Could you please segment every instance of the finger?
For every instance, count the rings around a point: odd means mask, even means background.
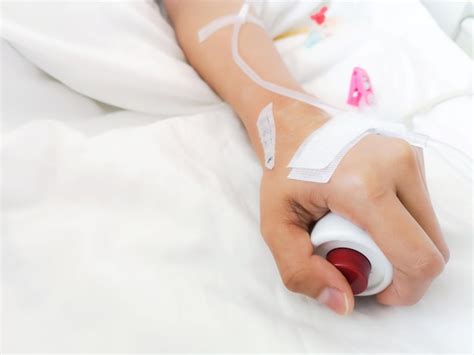
[[[441,229],[430,200],[429,193],[426,186],[423,174],[423,167],[419,165],[421,156],[417,153],[418,164],[418,168],[413,170],[409,173],[404,175],[397,184],[396,188],[399,199],[413,217],[423,229],[428,236],[433,242],[443,256],[446,263],[449,259],[449,249],[443,237]]]
[[[434,278],[443,270],[444,262],[442,256],[434,244],[424,231],[393,193],[387,193],[359,207],[354,216],[354,222],[366,230],[370,234],[394,267],[394,278],[392,284],[384,291],[376,296],[380,303],[391,305],[406,305],[416,303],[424,294]]]
[[[295,225],[290,222],[285,222],[284,217],[281,217],[282,222],[264,230],[265,239],[273,255],[283,282],[290,291],[304,294],[317,300],[339,314],[344,315],[348,314],[353,311],[354,303],[354,299],[350,286],[342,274],[331,264],[323,258],[313,254],[313,247],[310,241],[310,237],[307,231],[299,226]]]

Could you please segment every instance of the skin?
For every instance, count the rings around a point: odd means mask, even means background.
[[[261,213],[261,232],[273,255],[284,285],[290,290],[317,299],[338,314],[346,315],[353,311],[354,299],[350,286],[340,272],[326,260],[313,254],[309,234],[314,223],[328,212],[332,211],[348,219],[368,232],[394,266],[394,280],[388,288],[375,297],[384,305],[411,305],[420,300],[436,277],[442,272],[450,256],[432,206],[425,181],[422,155],[405,141],[376,135],[368,135],[352,148],[344,158],[329,182],[325,184],[312,183],[288,179],[288,162],[304,139],[328,120],[329,115],[317,108],[269,92],[256,85],[234,63],[231,56],[231,26],[221,29],[202,44],[198,43],[197,33],[200,28],[220,16],[238,13],[242,1],[192,0],[165,0],[165,4],[180,44],[189,62],[209,85],[227,102],[232,106],[244,125],[256,153],[263,167],[263,153],[256,125],[258,114],[269,102],[273,102],[276,131],[276,158],[274,170],[264,169],[261,185],[260,203]],[[246,62],[264,79],[295,90],[304,91],[291,75],[266,32],[254,24],[246,24],[242,27],[239,44],[239,51]]]

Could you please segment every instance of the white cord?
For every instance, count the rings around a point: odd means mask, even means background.
[[[454,170],[455,170],[468,181],[472,182],[473,180],[472,172],[474,160],[467,154],[458,148],[444,141],[439,140],[429,136],[426,142],[426,145],[431,148]],[[409,115],[405,116],[405,121],[412,119],[408,122],[413,126],[413,116],[432,110],[437,106],[448,101],[467,96],[472,96],[474,92],[458,91],[437,98],[418,108]],[[446,157],[440,147],[449,149],[457,154],[466,169],[469,173],[464,172],[454,165],[451,160]]]
[[[235,23],[238,19],[238,15],[228,15],[226,16],[220,17],[216,19],[200,29],[198,33],[198,39],[200,43],[203,42],[214,33],[222,28]],[[249,14],[246,19],[246,22],[252,23],[263,28],[264,27],[260,20],[254,16]]]
[[[287,97],[291,98],[318,108],[324,108],[330,111],[342,111],[342,110],[333,106],[321,102],[321,101],[310,95],[286,88],[265,80],[260,77],[241,57],[238,50],[239,35],[242,24],[246,22],[246,18],[249,10],[248,0],[246,0],[242,6],[239,13],[238,18],[234,25],[232,37],[232,56],[235,62],[246,75],[258,85],[271,92]]]
[[[249,10],[249,0],[245,0],[237,16],[228,16],[216,19],[199,31],[198,37],[200,42],[202,42],[219,29],[230,24],[234,24],[231,41],[232,45],[232,56],[234,61],[245,74],[258,85],[263,88],[274,93],[305,103],[318,108],[322,108],[328,111],[342,112],[347,111],[322,102],[314,97],[310,95],[287,88],[265,80],[258,75],[240,56],[238,48],[240,31],[241,27],[244,23],[249,21],[258,25],[263,26],[254,17],[248,14]],[[472,181],[472,174],[465,174],[452,164],[453,163],[442,154],[436,145],[439,145],[450,149],[464,159],[466,164],[472,169],[473,159],[459,149],[447,143],[429,137],[425,144],[431,147],[455,169],[461,173],[462,176]],[[417,114],[431,109],[440,104],[453,99],[474,94],[471,92],[467,93],[463,91],[449,94],[432,101],[413,111],[404,117],[405,123],[411,118]],[[414,131],[413,135],[425,136]]]

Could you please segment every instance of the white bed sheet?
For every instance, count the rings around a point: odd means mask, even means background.
[[[432,198],[452,253],[450,263],[423,300],[413,307],[395,308],[380,306],[371,298],[359,299],[354,314],[346,318],[337,317],[308,298],[288,292],[281,283],[270,254],[259,235],[258,208],[259,167],[241,125],[229,108],[221,104],[206,112],[163,120],[163,116],[112,108],[78,94],[41,73],[8,48],[10,59],[3,64],[4,80],[15,67],[17,80],[3,81],[2,208],[2,311],[4,352],[152,352],[156,351],[315,352],[472,352],[472,186],[430,149],[426,153],[427,175]],[[367,67],[376,89],[378,108],[387,119],[396,119],[440,96],[462,91],[470,85],[471,61],[436,28],[419,4],[391,4],[392,8],[370,7],[372,26],[384,25],[384,32],[359,37],[356,43],[348,35],[307,50],[300,45],[305,38],[292,38],[277,45],[297,77],[326,100],[342,105],[350,69],[356,64]],[[460,96],[416,117],[415,127],[472,154],[472,98]],[[403,28],[390,25],[394,13],[405,13],[407,5],[412,15]]]

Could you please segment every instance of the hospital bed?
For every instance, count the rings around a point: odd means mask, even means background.
[[[272,258],[259,233],[259,182],[261,171],[244,130],[232,110],[222,103],[186,62],[171,29],[156,3],[149,1],[122,2],[3,2],[2,62],[2,296],[3,352],[376,352],[472,352],[472,177],[466,176],[464,163],[454,152],[425,150],[425,161],[429,191],[452,255],[449,264],[421,301],[412,307],[388,307],[377,304],[373,298],[359,298],[353,315],[338,318],[311,299],[285,290]],[[354,66],[362,66],[370,74],[376,97],[375,110],[387,120],[403,121],[418,131],[449,143],[472,157],[472,61],[440,30],[420,2],[333,3],[328,13],[341,23],[333,35],[311,47],[304,46],[304,33],[274,42],[296,78],[324,101],[344,109],[350,75]],[[263,4],[257,11],[273,38],[304,20],[306,13],[296,6],[290,11],[281,5]]]

